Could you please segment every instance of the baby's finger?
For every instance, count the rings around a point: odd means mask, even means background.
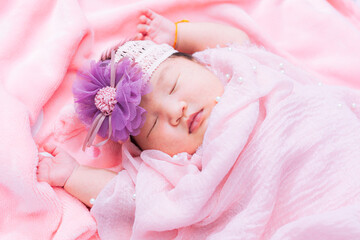
[[[149,26],[144,24],[138,24],[137,29],[138,31],[144,35],[148,32],[149,28]]]
[[[153,11],[149,9],[142,9],[141,11],[140,9],[140,14],[144,15],[150,19],[150,20],[154,20],[154,18],[155,18],[157,14]]]
[[[143,40],[144,36],[142,33],[138,33],[135,37],[135,40]]]
[[[147,10],[143,12],[145,16],[147,16],[150,20],[154,20],[155,16],[156,18],[156,13],[149,9],[147,9]]]
[[[148,8],[144,8],[139,11],[141,15],[147,15],[149,10]]]
[[[59,153],[58,149],[56,145],[51,143],[46,143],[43,147],[45,151],[51,154],[51,155],[55,156]]]
[[[49,167],[47,163],[44,160],[40,163],[39,164],[37,170],[37,178],[39,182],[48,182],[49,180]]]
[[[140,23],[149,25],[151,22],[151,20],[144,15],[142,15],[141,17],[140,15],[139,21],[140,19]]]

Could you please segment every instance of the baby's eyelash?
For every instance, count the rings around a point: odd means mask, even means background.
[[[170,92],[171,95],[174,91],[178,83],[178,81],[179,79],[180,73],[176,79],[176,81],[171,91]]]
[[[149,131],[146,137],[147,139],[148,137],[152,131],[156,124],[158,120],[158,119],[157,117],[153,125]]]
[[[176,87],[177,83],[177,81],[176,81],[171,91],[170,92],[171,95],[174,91]]]

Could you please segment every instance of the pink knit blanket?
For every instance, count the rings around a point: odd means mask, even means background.
[[[186,19],[193,21],[211,21],[225,23],[244,29],[255,43],[283,57],[288,61],[306,70],[311,78],[331,92],[336,98],[326,96],[313,103],[310,98],[303,103],[299,101],[282,102],[291,84],[296,93],[306,95],[307,90],[294,83],[301,74],[277,79],[277,85],[266,84],[257,92],[250,91],[246,97],[232,107],[216,112],[229,118],[214,117],[213,124],[229,122],[235,110],[242,123],[237,139],[226,135],[233,142],[216,151],[207,152],[205,147],[217,149],[221,146],[215,136],[220,135],[210,126],[204,144],[203,158],[189,164],[179,156],[185,167],[174,167],[171,176],[155,174],[156,162],[150,161],[151,151],[143,156],[145,162],[130,174],[134,182],[137,176],[136,219],[131,228],[134,239],[151,237],[155,239],[175,237],[170,229],[176,229],[178,238],[186,238],[196,234],[201,238],[221,239],[225,236],[241,237],[245,239],[297,239],[322,238],[322,234],[349,233],[349,237],[342,235],[335,239],[359,239],[359,214],[356,203],[358,167],[355,160],[360,159],[355,144],[358,128],[348,129],[341,117],[357,122],[356,106],[360,105],[357,94],[349,90],[334,90],[324,85],[331,84],[358,87],[360,74],[360,12],[351,0],[291,1],[257,0],[249,1],[202,1],[198,0],[168,1],[115,1],[36,0],[28,1],[16,0],[0,2],[0,134],[0,199],[0,239],[98,239],[97,224],[85,206],[61,189],[54,189],[45,183],[38,183],[36,177],[38,146],[47,141],[53,141],[67,149],[82,163],[103,167],[122,166],[117,144],[108,144],[102,149],[90,149],[83,154],[80,149],[85,130],[73,114],[71,87],[76,71],[86,59],[99,57],[103,50],[123,39],[135,35],[139,9],[147,7],[175,21]],[[327,120],[303,111],[292,112],[283,123],[275,117],[271,120],[278,128],[253,131],[253,124],[267,123],[263,111],[269,107],[274,116],[281,104],[290,109],[306,105],[312,109],[329,99]],[[148,172],[158,178],[150,188],[142,181]],[[265,56],[242,52],[242,56],[257,60]],[[321,148],[323,141],[337,143],[336,148]],[[292,128],[309,126],[299,135],[293,135]],[[219,108],[232,99],[231,90],[219,104]],[[353,133],[347,142],[335,136]],[[253,84],[264,84],[264,79],[254,79]],[[314,95],[323,89],[311,88],[310,92]],[[278,69],[280,62],[276,62],[272,69]],[[151,201],[144,201],[145,196],[152,196]],[[162,188],[155,195],[155,186]],[[319,133],[310,139],[309,133]],[[285,142],[283,135],[291,139]],[[305,123],[302,118],[315,124]],[[312,226],[318,227],[311,233]],[[226,154],[219,150],[229,150]]]

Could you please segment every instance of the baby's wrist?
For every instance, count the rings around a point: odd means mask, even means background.
[[[178,48],[179,36],[178,24],[184,23],[188,23],[190,21],[186,20],[181,20],[176,22],[175,23],[175,28],[173,36],[174,39],[173,44],[173,48],[176,49]]]
[[[66,178],[64,183],[63,186],[65,188],[69,185],[67,184],[71,184],[71,179],[73,179],[80,166],[77,162],[73,167],[72,171],[71,172],[67,178]]]

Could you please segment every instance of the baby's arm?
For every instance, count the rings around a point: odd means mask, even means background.
[[[191,22],[187,23],[178,23],[177,38],[175,48],[181,52],[192,53],[210,48],[216,47],[217,45],[224,46],[229,43],[242,44],[249,41],[247,34],[239,29],[226,25],[211,23],[194,23]],[[140,23],[138,26],[138,32],[137,39],[150,39],[157,43],[166,43],[173,46],[175,39],[175,24],[164,17],[150,10],[143,10],[140,19]]]
[[[99,194],[102,190],[110,181],[112,179],[118,174],[114,172],[104,169],[94,168],[80,165],[78,168],[74,169],[73,173],[69,177],[64,187],[65,190],[77,198],[85,204],[91,207],[92,205],[90,202],[91,198],[96,199]]]
[[[44,181],[55,187],[63,187],[68,192],[88,206],[92,206],[89,200],[93,198],[95,199],[108,182],[117,175],[117,173],[104,169],[100,169],[79,165],[74,158],[62,149],[51,144],[44,145],[44,150],[55,157],[49,157],[39,156],[39,163],[37,175],[39,181]]]
[[[230,43],[241,44],[249,41],[248,36],[242,31],[236,28],[230,26],[213,23],[180,23],[178,25],[177,44],[176,48],[180,51],[187,53],[192,53],[203,50],[207,48],[213,48],[217,46],[225,46]]]

